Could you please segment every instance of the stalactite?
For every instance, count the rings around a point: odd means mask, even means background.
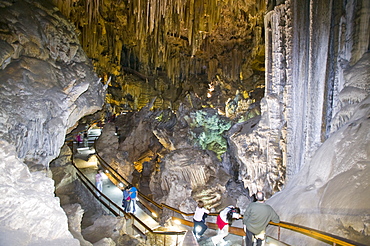
[[[158,68],[163,69],[174,85],[182,85],[180,79],[188,79],[205,72],[211,82],[217,74],[231,80],[239,80],[241,68],[244,64],[249,51],[240,52],[245,44],[240,40],[247,39],[249,35],[262,36],[255,31],[250,31],[249,28],[258,29],[257,23],[261,24],[263,20],[263,14],[258,14],[259,8],[265,7],[265,0],[258,0],[255,4],[245,0],[146,0],[128,1],[96,0],[52,0],[67,17],[71,18],[81,32],[80,38],[82,46],[89,56],[95,60],[105,61],[109,64],[101,65],[100,71],[116,74],[120,73],[122,47],[131,50],[133,56],[140,64],[141,73],[154,75]],[[253,45],[263,43],[257,36],[253,40]],[[258,52],[251,55],[257,56]],[[231,54],[232,50],[238,50]],[[120,79],[124,79],[122,73]],[[221,52],[222,48],[226,52]]]

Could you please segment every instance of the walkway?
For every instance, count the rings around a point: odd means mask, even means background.
[[[93,184],[95,181],[95,175],[98,169],[99,164],[95,155],[95,151],[92,146],[96,136],[90,137],[89,135],[89,141],[87,146],[83,146],[83,143],[80,144],[80,147],[76,147],[75,152],[74,158],[74,162],[77,168],[84,171],[83,172],[89,179]],[[122,199],[123,197],[122,190],[113,183],[104,172],[103,175],[103,191],[104,195],[108,197],[111,201],[120,206],[122,205]],[[160,229],[160,224],[150,216],[143,211],[138,205],[136,211],[134,215],[147,226],[153,230]],[[180,225],[176,225],[176,230],[181,231],[187,231],[184,238],[183,242],[178,245],[186,246],[194,246],[198,245],[190,229],[184,226]],[[139,223],[135,223],[135,226],[141,231],[146,231]],[[129,218],[127,224],[131,224],[130,220]],[[108,213],[108,210],[104,208]]]
[[[77,148],[77,152],[75,155],[74,161],[76,165],[79,169],[85,169],[86,176],[88,176],[91,182],[95,183],[95,175],[98,168],[97,158],[93,155],[95,152],[94,150],[88,147]],[[123,197],[121,189],[116,186],[108,177],[108,176],[102,173],[103,179],[103,191],[104,195],[108,197],[112,201],[121,207]],[[153,230],[161,226],[153,218],[149,216],[137,205],[135,216],[137,217]],[[94,171],[86,171],[86,169],[91,169]]]
[[[75,164],[80,170],[84,170],[85,175],[89,178],[91,182],[95,183],[95,175],[98,169],[99,165],[98,161],[96,157],[94,148],[92,147],[95,140],[100,134],[99,129],[93,129],[88,136],[89,141],[87,146],[82,146],[82,144],[74,150],[74,160]],[[197,242],[192,232],[193,227],[182,225],[178,225],[176,230],[187,231],[185,237],[182,243],[178,244],[184,246],[214,246],[210,238],[217,234],[217,231],[212,229],[207,229],[202,238]],[[120,206],[122,205],[122,191],[109,179],[107,175],[103,174],[103,193],[113,202]],[[138,205],[135,216],[153,230],[161,228],[160,224],[150,216],[143,211]],[[243,246],[243,241],[242,237],[230,234],[225,239],[228,246]],[[283,245],[283,244],[275,242],[271,244],[273,240],[268,238],[265,245]],[[240,220],[234,222],[233,226],[242,227],[242,221]],[[139,224],[134,224],[142,231],[146,230]]]

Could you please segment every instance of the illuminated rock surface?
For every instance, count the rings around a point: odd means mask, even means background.
[[[69,25],[55,8],[50,8],[33,1],[0,1],[1,40],[0,45],[0,98],[1,102],[0,135],[2,139],[1,169],[1,188],[6,195],[1,197],[1,238],[5,245],[79,245],[68,230],[67,218],[54,195],[53,182],[42,172],[60,152],[65,136],[82,116],[95,112],[103,104],[104,90],[79,44],[76,33],[104,84],[111,77],[106,100],[112,105],[103,105],[112,113],[125,112],[129,109],[140,109],[151,100],[156,110],[136,111],[134,117],[118,117],[116,122],[106,124],[100,144],[103,157],[145,192],[152,193],[160,200],[188,212],[194,210],[195,200],[202,197],[217,210],[230,202],[245,208],[248,193],[244,186],[252,193],[261,188],[269,196],[277,192],[270,201],[284,220],[323,230],[369,244],[368,220],[369,208],[369,103],[369,1],[310,1],[276,1],[276,6],[265,1],[210,1],[199,16],[194,14],[199,3],[183,6],[176,0],[148,13],[146,6],[159,7],[156,1],[130,1],[102,2],[96,1],[79,1],[57,1],[64,14],[75,23],[76,28]],[[63,169],[58,165],[61,183],[56,185],[57,191],[67,191],[74,178],[67,168]],[[72,206],[68,210],[74,223],[74,235],[83,242],[77,225],[82,211]],[[72,196],[59,199],[63,205],[77,201]],[[100,235],[95,235],[101,244],[113,242]],[[232,123],[230,127],[218,120],[228,116]],[[294,243],[305,245],[295,237],[290,237]],[[90,215],[91,225],[98,218]],[[120,136],[114,136],[117,124]],[[208,117],[200,117],[205,111]]]
[[[67,218],[63,210],[60,206],[58,198],[54,196],[54,191],[53,180],[45,176],[45,173],[39,172],[30,173],[28,167],[17,158],[14,146],[2,140],[0,143],[0,153],[1,191],[2,195],[0,199],[0,245],[17,245],[21,246],[32,245],[76,245],[80,245],[77,239],[74,239],[72,235],[68,230],[68,223]]]
[[[26,1],[18,1],[13,4],[8,1],[1,1],[0,18],[2,24],[1,41],[1,64],[0,76],[1,80],[0,97],[2,107],[0,107],[1,121],[1,128],[0,137],[16,146],[18,157],[25,160],[30,166],[39,165],[41,169],[47,167],[50,161],[58,155],[68,129],[73,126],[83,116],[94,112],[102,107],[104,95],[103,86],[92,69],[91,64],[84,52],[81,48],[73,27],[63,18],[57,10],[48,4],[44,6]]]
[[[341,96],[342,109],[337,114],[342,115],[341,127],[326,140],[315,153],[311,161],[305,165],[299,173],[291,179],[283,190],[275,195],[269,202],[279,211],[282,220],[289,221],[297,224],[301,224],[360,242],[366,245],[370,243],[368,224],[368,219],[370,199],[370,187],[369,183],[370,167],[370,84],[370,54],[366,53],[357,64],[345,70],[345,86],[342,91],[346,91],[347,97]],[[286,234],[287,242],[303,245],[310,245],[314,242],[303,243]],[[359,90],[368,93],[367,97],[363,99],[363,93],[358,93]],[[347,109],[350,104],[352,109]]]
[[[67,217],[54,193],[54,182],[49,176],[48,166],[50,161],[57,157],[64,143],[66,133],[84,115],[92,113],[101,108],[104,98],[104,89],[80,45],[73,28],[60,14],[56,9],[45,1],[43,5],[33,1],[0,1],[0,23],[1,28],[0,39],[0,102],[1,172],[0,225],[0,245],[80,245],[68,230]]]
[[[154,0],[142,1],[122,1],[110,0],[70,1],[52,0],[65,16],[74,24],[79,33],[82,47],[93,60],[98,74],[106,79],[112,75],[112,81],[108,89],[108,102],[112,103],[118,112],[126,108],[137,109],[143,107],[154,97],[158,97],[154,107],[176,109],[189,93],[194,93],[205,100],[208,92],[213,88],[212,97],[208,98],[207,104],[217,107],[224,107],[227,100],[234,98],[238,89],[247,99],[249,91],[255,93],[252,97],[259,100],[264,87],[264,58],[263,19],[267,7],[265,0],[249,1],[234,0],[230,1],[209,0],[205,1],[181,1],[175,0],[158,2]]]

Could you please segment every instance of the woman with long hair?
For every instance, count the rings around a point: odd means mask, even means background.
[[[217,234],[217,235],[211,238],[214,245],[226,245],[227,243],[224,239],[229,233],[229,225],[231,225],[234,219],[238,219],[241,217],[240,213],[240,209],[237,207],[232,206],[228,206],[220,212],[217,218],[216,222],[218,227]]]

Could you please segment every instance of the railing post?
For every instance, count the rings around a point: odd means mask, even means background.
[[[280,241],[280,226],[278,226],[278,241]]]

